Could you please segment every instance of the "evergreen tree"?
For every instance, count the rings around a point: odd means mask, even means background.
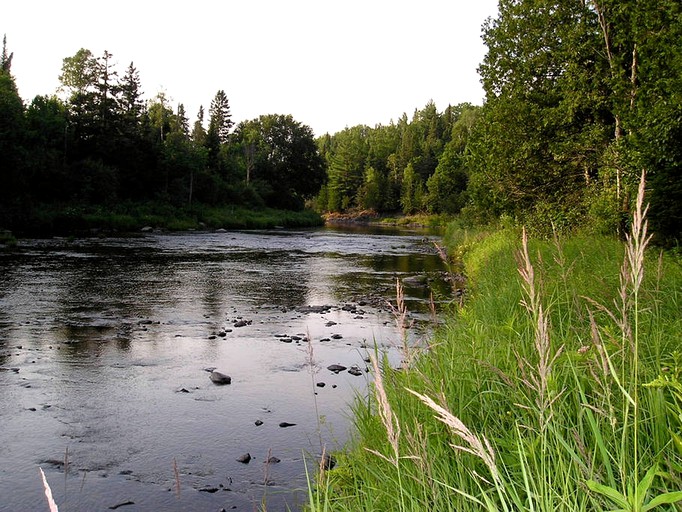
[[[7,47],[6,33],[3,37],[3,46],[2,53],[0,57],[0,72],[9,73],[11,72],[11,66],[13,57],[13,53],[8,54]]]
[[[231,129],[234,124],[231,118],[229,102],[225,93],[223,90],[219,90],[212,101],[209,110],[209,137],[212,137],[211,132],[214,132],[220,144],[227,143]]]
[[[204,121],[204,109],[201,105],[198,110],[197,119],[194,124],[192,129],[191,138],[194,143],[199,146],[204,146],[206,136],[206,132],[203,125]]]

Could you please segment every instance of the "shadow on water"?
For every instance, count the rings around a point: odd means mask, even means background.
[[[393,347],[399,340],[387,303],[395,300],[395,279],[405,279],[408,305],[417,318],[426,315],[432,291],[445,302],[447,285],[438,281],[444,269],[426,234],[383,229],[351,230],[338,229],[182,234],[156,234],[138,238],[23,241],[17,251],[0,253],[0,417],[0,456],[0,495],[7,510],[40,510],[45,508],[36,467],[45,469],[59,504],[69,511],[102,510],[129,501],[124,510],[251,510],[265,498],[271,509],[298,509],[307,497],[303,459],[344,446],[349,426],[349,403],[356,393],[366,391],[366,353],[376,345],[396,365],[401,358]],[[213,367],[231,375],[230,386],[215,386],[206,370]],[[326,370],[331,363],[358,369],[357,375]],[[248,452],[252,458],[248,465],[237,460]],[[271,455],[280,462],[262,464]]]

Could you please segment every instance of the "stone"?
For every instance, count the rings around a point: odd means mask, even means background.
[[[232,384],[231,383],[231,377],[220,372],[216,371],[212,371],[210,374],[210,380],[214,383],[220,385]]]
[[[246,453],[235,459],[239,462],[244,464],[248,464],[252,458],[250,454],[251,453]]]
[[[285,428],[297,425],[294,423],[284,422],[280,422],[278,427]]]
[[[361,376],[363,372],[360,369],[357,365],[354,365],[348,369],[348,373],[355,376]]]
[[[347,367],[337,364],[333,364],[329,366],[328,365],[327,369],[337,374],[347,369]]]

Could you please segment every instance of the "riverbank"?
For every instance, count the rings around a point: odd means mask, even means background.
[[[381,214],[374,210],[356,210],[343,213],[333,212],[324,214],[323,217],[326,223],[333,225],[337,224],[341,225],[352,224],[405,227],[440,228],[444,228],[453,221],[453,217],[448,215],[438,214],[393,215],[389,214]]]
[[[337,466],[318,475],[316,492],[310,495],[310,508],[315,511],[404,510],[456,511],[503,510],[573,511],[652,508],[682,500],[682,451],[679,440],[682,432],[682,357],[680,353],[682,268],[678,257],[645,250],[646,240],[642,222],[636,222],[631,244],[625,245],[612,237],[576,236],[563,240],[525,242],[521,232],[509,229],[462,239],[467,247],[461,249],[468,280],[469,295],[464,306],[453,310],[446,326],[435,335],[429,351],[418,355],[410,368],[397,371],[385,362],[375,369],[375,389],[369,399],[354,402],[356,436],[348,451],[336,454]]]
[[[143,229],[175,231],[210,229],[265,229],[277,227],[293,228],[322,226],[325,220],[318,214],[310,210],[298,211],[290,211],[270,209],[250,209],[234,206],[217,207],[197,204],[190,207],[177,208],[166,203],[157,202],[153,203],[126,203],[109,207],[93,206],[40,206],[15,216],[6,213],[2,227],[12,230],[11,235],[24,237],[31,236],[121,234],[139,232]]]

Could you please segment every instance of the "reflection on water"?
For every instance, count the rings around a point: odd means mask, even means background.
[[[448,286],[437,281],[443,267],[424,234],[379,230],[356,231],[320,229],[293,231],[155,234],[137,238],[72,240],[56,239],[21,242],[18,250],[0,252],[0,457],[0,508],[11,510],[40,510],[45,508],[36,467],[45,469],[59,504],[65,510],[102,510],[129,501],[124,510],[213,510],[224,509],[251,510],[265,498],[270,510],[296,509],[306,498],[303,458],[341,447],[347,438],[349,403],[356,390],[364,390],[368,376],[330,373],[325,367],[334,363],[365,368],[367,352],[377,345],[396,365],[400,358],[390,347],[399,339],[385,305],[394,295],[395,278],[425,273],[444,291]],[[430,290],[420,286],[408,287],[408,306],[416,313],[425,312]],[[212,385],[205,370],[215,367],[233,377],[231,386]],[[310,312],[296,311],[305,305],[329,305],[325,310]],[[254,458],[248,465],[235,460],[247,452]],[[276,464],[262,464],[269,453],[281,460]],[[281,422],[296,423],[292,428],[279,428]]]

